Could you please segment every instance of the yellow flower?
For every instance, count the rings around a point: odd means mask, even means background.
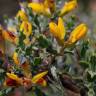
[[[19,82],[20,80],[20,78],[16,75],[13,73],[7,73],[5,74],[9,77],[8,78],[15,80]]]
[[[47,82],[46,84],[46,81],[42,78],[49,72],[47,71],[40,73],[36,75],[32,78],[32,83],[34,84],[38,83],[42,85],[42,86],[46,86]]]
[[[32,8],[33,11],[37,13],[42,14],[48,16],[50,16],[51,15],[50,10],[50,9],[46,7],[43,3],[38,3],[32,2],[34,3],[30,3],[29,2],[28,7]]]
[[[60,40],[64,40],[65,34],[66,33],[64,25],[62,18],[59,17],[58,21],[58,25],[57,26],[54,22],[50,22],[49,26],[50,30],[50,31],[53,35],[54,37]]]
[[[64,6],[61,10],[60,12],[60,16],[62,16],[71,11],[75,9],[77,5],[77,0],[73,0],[73,1],[66,2]]]
[[[13,57],[14,63],[18,65],[19,64],[20,64],[19,58],[18,57],[18,53],[16,52],[14,52]]]
[[[6,74],[8,78],[7,77],[4,83],[4,86],[11,86],[15,87],[21,85],[22,85],[22,79],[18,77],[18,76],[13,73],[6,73]]]
[[[20,20],[24,21],[28,21],[28,18],[26,14],[23,10],[19,10],[16,17],[19,18],[20,18]]]
[[[81,24],[77,26],[71,33],[67,42],[67,44],[72,44],[76,42],[83,37],[84,37],[87,32],[88,29],[86,25],[85,24]]]
[[[24,78],[19,78],[18,76],[13,73],[6,73],[6,74],[8,78],[7,78],[5,83],[4,84],[4,85],[11,86],[25,85],[26,82],[26,85],[29,81],[30,84],[38,84],[42,86],[46,86],[47,84],[46,80],[43,79],[43,77],[49,72],[47,71],[40,73],[34,76],[32,79],[24,77],[26,78],[22,79]],[[28,73],[28,75],[29,75],[29,74]]]
[[[23,40],[25,41],[23,41],[25,45],[30,45],[31,43],[30,39],[27,37],[27,38]]]
[[[23,32],[26,37],[29,37],[32,33],[32,24],[27,21],[23,21],[20,27],[20,31],[24,31]]]
[[[15,44],[17,44],[17,37],[11,32],[7,32],[9,31],[4,30],[2,33],[3,38],[6,40]]]
[[[55,2],[54,0],[45,0],[44,3],[45,6],[50,9],[51,12],[54,12],[56,7]]]

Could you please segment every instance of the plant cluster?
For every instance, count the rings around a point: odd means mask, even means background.
[[[13,44],[14,46],[14,52],[10,52],[6,54],[7,53],[2,50],[0,50],[0,87],[1,85],[0,92],[0,96],[6,96],[11,93],[11,92],[17,88],[23,87],[26,92],[31,92],[31,96],[72,96],[72,94],[77,96],[96,96],[96,91],[95,93],[96,87],[96,67],[95,63],[96,59],[95,44],[86,34],[88,32],[88,28],[86,24],[81,22],[79,18],[75,15],[75,10],[78,6],[77,0],[66,0],[65,2],[62,0],[43,0],[39,2],[30,2],[32,1],[26,2],[28,1],[19,2],[20,6],[20,9],[16,15],[13,19],[5,18],[6,28],[2,26],[0,28],[0,32],[2,32],[2,36],[4,39],[9,45],[7,47],[11,48],[9,42]],[[62,3],[64,3],[64,7],[61,7]]]

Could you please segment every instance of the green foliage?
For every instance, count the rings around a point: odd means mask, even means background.
[[[94,54],[90,57],[90,63],[91,63],[90,67],[93,72],[96,72],[96,54],[92,53]]]
[[[0,96],[6,96],[11,92],[13,91],[13,88],[4,88],[6,89],[2,89],[0,92]]]
[[[82,60],[79,61],[80,66],[84,69],[87,69],[88,68],[90,63],[86,61]]]
[[[96,73],[91,71],[88,71],[87,74],[87,78],[88,82],[94,82],[96,79]]]
[[[29,56],[32,54],[32,45],[28,47],[27,47],[25,51],[26,55]]]
[[[34,64],[34,65],[38,65],[41,64],[41,60],[42,61],[40,57],[35,57]]]
[[[1,59],[0,60],[0,65],[1,67],[4,61]]]
[[[22,31],[21,33],[20,31],[20,33],[19,40],[20,38],[19,42],[18,47],[20,47],[24,50],[25,45],[23,41],[26,37],[25,36]]]
[[[41,35],[41,37],[40,35],[38,39],[39,45],[40,47],[44,48],[48,48],[51,44],[50,40],[48,40],[45,36]]]
[[[81,46],[83,47],[81,47],[80,56],[81,58],[85,58],[87,50],[88,50],[89,46],[89,41],[87,40],[88,41],[84,41]]]
[[[36,86],[35,91],[36,96],[47,96],[39,89],[41,88],[37,87]]]

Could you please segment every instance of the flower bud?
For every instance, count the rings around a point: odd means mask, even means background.
[[[60,16],[62,16],[71,11],[75,9],[77,5],[77,1],[75,0],[67,2],[66,2],[64,6],[63,7],[60,12]]]
[[[86,25],[85,24],[81,24],[77,26],[71,33],[67,42],[67,44],[72,44],[76,42],[82,38],[83,37],[84,37],[87,32],[88,29]]]

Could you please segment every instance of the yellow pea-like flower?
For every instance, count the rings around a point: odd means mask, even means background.
[[[4,30],[3,29],[2,35],[4,39],[5,40],[15,44],[19,43],[16,41],[18,41],[18,37],[17,37],[11,32]]]
[[[13,80],[15,80],[19,83],[21,80],[18,76],[13,73],[6,73],[6,74],[8,77],[9,78]]]
[[[28,7],[32,8],[32,10],[38,13],[43,13],[44,9],[44,5],[42,3],[38,4],[40,3],[30,3],[29,2]]]
[[[54,0],[45,0],[44,3],[45,6],[50,9],[51,12],[54,12],[56,8],[56,5]]]
[[[19,19],[23,21],[28,21],[28,18],[26,14],[23,10],[19,10],[16,16],[17,18],[21,18]]]
[[[19,58],[18,57],[18,53],[16,52],[14,52],[13,57],[14,63],[18,65],[19,64],[20,64]]]
[[[59,36],[60,40],[63,40],[65,36],[66,31],[64,26],[63,19],[59,17],[58,22],[58,26]]]
[[[51,14],[49,8],[48,8],[42,3],[38,3],[32,2],[34,3],[29,3],[28,6],[30,9],[31,7],[33,11],[37,13],[42,14],[48,16],[52,15]]]
[[[42,78],[46,75],[47,75],[48,71],[47,71],[40,73],[36,75],[32,78],[32,83],[36,84],[34,83],[36,83]]]
[[[69,12],[73,10],[77,7],[77,0],[73,0],[73,1],[66,2],[64,6],[61,10],[59,15],[62,16]]]
[[[51,34],[52,33],[54,37],[60,40],[63,40],[65,36],[66,31],[65,30],[64,24],[62,18],[59,17],[58,21],[58,25],[53,22],[50,22],[49,26],[50,30]]]
[[[29,37],[32,33],[32,24],[27,21],[23,21],[20,27],[20,31],[22,31],[26,37]]]
[[[20,39],[11,32],[4,29],[3,30],[3,26],[2,29],[0,28],[1,33],[1,37],[3,41],[5,40],[10,42],[14,44],[17,44],[18,43],[18,39]]]
[[[82,38],[83,37],[84,37],[88,30],[87,26],[85,24],[81,24],[77,26],[71,33],[67,42],[67,44],[72,44],[76,42]]]

